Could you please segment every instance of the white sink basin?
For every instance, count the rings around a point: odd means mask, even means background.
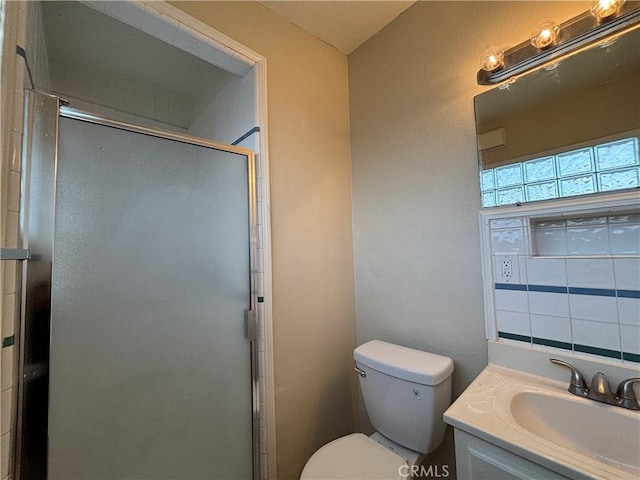
[[[640,479],[640,412],[600,403],[573,395],[567,392],[568,383],[561,382],[489,364],[445,413],[445,421],[453,426],[566,477],[578,479]]]
[[[525,391],[517,393],[512,397],[510,407],[513,418],[523,428],[549,442],[557,444],[588,456],[633,472],[637,472],[640,478],[640,424],[636,415],[630,415],[620,408],[599,404],[591,400],[570,397],[538,392]]]

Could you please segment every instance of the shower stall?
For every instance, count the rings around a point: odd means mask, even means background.
[[[133,125],[63,106],[59,98],[29,90],[26,102],[21,225],[24,247],[31,252],[23,267],[23,296],[20,350],[16,458],[16,479],[258,479],[259,451],[259,424],[255,328],[256,290],[252,287],[256,250],[255,155],[249,150],[175,132]]]

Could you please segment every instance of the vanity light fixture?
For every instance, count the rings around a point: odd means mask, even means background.
[[[625,0],[595,0],[590,10],[592,15],[596,18],[598,22],[605,22],[610,20],[615,17],[618,13],[620,9],[625,2]]]
[[[555,45],[557,41],[559,29],[558,24],[551,20],[545,22],[538,25],[532,32],[530,41],[532,45],[539,50],[543,50],[551,47]]]
[[[481,68],[477,74],[478,85],[494,85],[511,79],[528,71],[550,62],[558,62],[562,57],[591,44],[604,40],[609,37],[640,26],[640,2],[625,2],[625,0],[596,0],[590,10],[558,25],[554,22],[550,21],[538,25],[532,34],[531,39],[504,51],[499,47],[491,47],[483,53]],[[501,56],[496,52],[502,52]]]
[[[498,71],[504,67],[504,50],[500,47],[495,46],[489,48],[484,51],[482,56],[481,63],[481,69],[488,72],[494,72]]]

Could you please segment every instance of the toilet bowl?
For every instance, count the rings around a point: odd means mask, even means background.
[[[342,480],[403,479],[411,478],[412,466],[419,465],[426,455],[437,448],[442,441],[446,428],[442,416],[451,401],[451,376],[454,364],[450,358],[380,341],[374,340],[360,346],[353,352],[364,402],[372,425],[377,431],[369,437],[361,433],[355,433],[337,439],[323,446],[308,460],[301,474],[301,480],[338,479]]]
[[[407,465],[406,460],[369,437],[361,433],[355,433],[337,439],[321,447],[307,462],[301,475],[301,479],[307,480],[316,479],[331,479],[340,480],[351,479],[392,480],[406,478],[401,476],[402,467]]]

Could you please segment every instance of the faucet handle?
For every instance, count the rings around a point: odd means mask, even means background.
[[[617,399],[617,405],[626,408],[634,410],[640,410],[640,406],[636,397],[635,392],[633,388],[633,383],[640,382],[640,377],[635,377],[624,380],[619,384],[616,395]]]
[[[569,386],[568,391],[573,394],[587,398],[589,390],[587,386],[584,378],[580,371],[577,368],[570,364],[561,360],[553,358],[549,358],[550,362],[555,364],[569,368],[571,371],[571,377]]]

